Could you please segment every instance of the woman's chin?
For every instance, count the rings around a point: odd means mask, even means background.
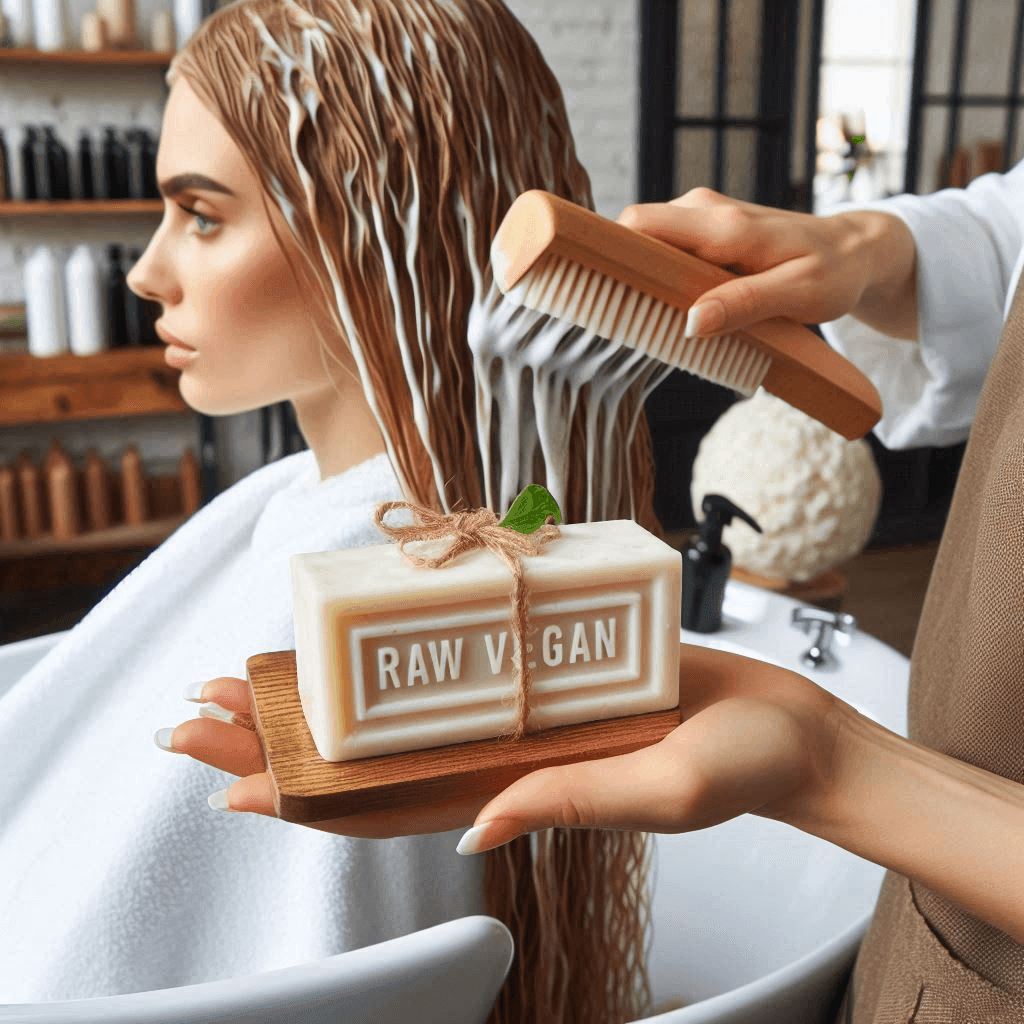
[[[182,398],[188,406],[198,413],[213,417],[234,415],[252,411],[270,403],[255,401],[245,396],[219,392],[215,389],[203,386],[189,377],[188,373],[183,373],[179,381],[179,391]]]

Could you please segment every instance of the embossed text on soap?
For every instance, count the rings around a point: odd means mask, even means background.
[[[377,719],[421,709],[442,710],[490,701],[512,689],[515,676],[513,656],[516,646],[506,598],[453,610],[442,616],[434,608],[429,616],[409,611],[348,628],[348,645],[357,720]],[[638,680],[641,670],[638,637],[645,635],[641,627],[642,599],[636,592],[604,593],[583,593],[557,601],[538,601],[531,609],[527,660],[533,675],[535,699],[542,699],[545,692],[620,685]]]

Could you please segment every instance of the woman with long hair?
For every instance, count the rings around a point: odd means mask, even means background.
[[[511,307],[494,289],[488,253],[496,228],[517,194],[538,187],[590,207],[589,181],[576,156],[559,87],[529,35],[498,0],[239,0],[209,17],[173,60],[157,164],[165,217],[128,279],[133,291],[163,307],[158,328],[188,404],[213,416],[289,400],[310,450],[257,471],[206,506],[89,614],[17,687],[0,712],[0,730],[25,789],[5,794],[0,856],[18,867],[5,873],[0,951],[0,1001],[72,998],[187,984],[315,959],[486,908],[508,921],[519,941],[518,959],[495,1015],[508,1020],[629,1020],[647,1009],[643,968],[646,838],[638,833],[555,830],[488,856],[487,867],[457,856],[450,829],[469,825],[484,799],[432,809],[418,819],[396,815],[295,826],[275,820],[257,738],[235,716],[247,710],[243,662],[254,653],[293,647],[288,561],[290,553],[386,542],[371,524],[376,503],[397,497],[442,512],[487,506],[500,515],[526,484],[543,484],[556,495],[566,522],[630,517],[660,536],[653,508],[653,467],[642,401],[664,371],[572,328]],[[181,758],[136,748],[138,731],[165,722],[188,679],[206,680],[188,693],[203,705],[200,718],[157,732],[157,743]],[[221,770],[242,778],[210,799],[212,807],[255,814],[216,815],[196,799]],[[48,694],[64,709],[31,737],[25,720]]]

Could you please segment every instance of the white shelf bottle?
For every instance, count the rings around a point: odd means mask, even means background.
[[[202,0],[174,0],[173,12],[176,42],[179,50],[198,28],[203,18]]]
[[[58,355],[68,351],[63,284],[59,262],[50,246],[40,245],[25,263],[24,272],[25,300],[29,352],[33,355],[43,357]]]
[[[90,355],[102,351],[106,346],[106,338],[102,279],[98,263],[90,247],[83,243],[76,246],[65,267],[65,278],[70,350],[77,355]]]
[[[29,48],[35,45],[32,14],[32,0],[3,0],[2,9],[8,23],[8,30],[11,46],[21,48]]]
[[[36,48],[42,51],[59,51],[68,47],[68,13],[66,0],[33,0],[33,16]]]

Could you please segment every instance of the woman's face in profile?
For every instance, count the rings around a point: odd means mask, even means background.
[[[179,79],[171,90],[165,110],[156,167],[165,206],[163,220],[127,281],[134,292],[163,306],[157,329],[165,342],[177,339],[186,349],[172,345],[165,354],[168,362],[181,369],[180,391],[190,406],[209,415],[233,414],[284,400],[313,400],[330,386],[319,355],[319,346],[303,298],[271,228],[258,181],[220,121],[202,103],[184,79]],[[289,232],[274,204],[268,206],[284,238]]]

